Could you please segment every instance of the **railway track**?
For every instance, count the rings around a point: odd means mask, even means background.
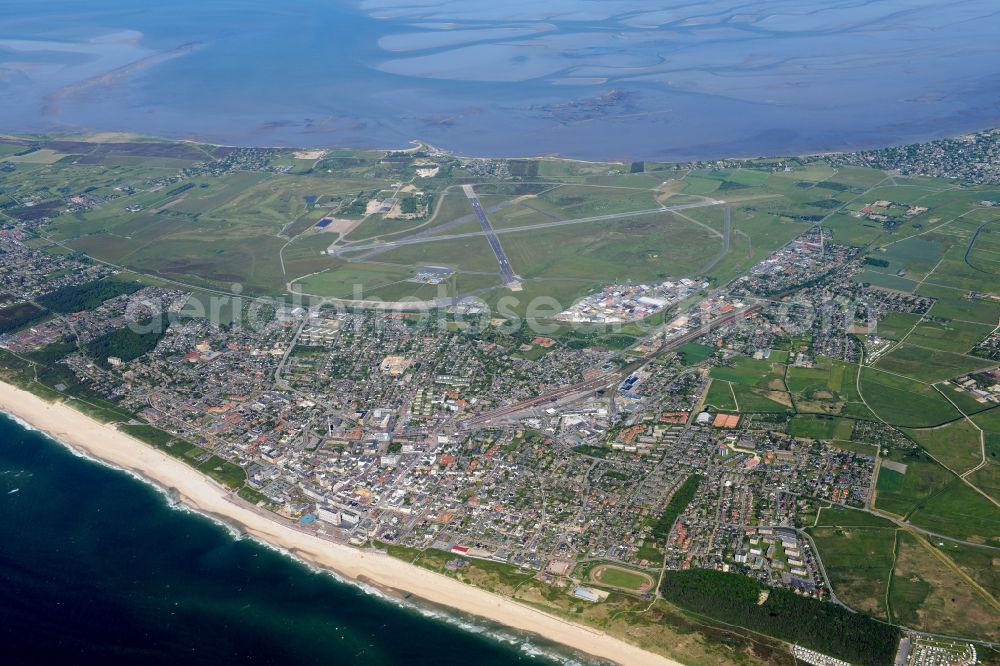
[[[466,419],[458,426],[462,430],[470,430],[491,425],[494,421],[501,420],[524,411],[537,408],[576,394],[599,390],[619,383],[635,371],[661,355],[671,352],[683,345],[694,340],[717,327],[722,326],[757,311],[761,306],[758,302],[747,307],[720,317],[706,325],[684,335],[667,341],[654,351],[621,368],[600,375],[589,380],[562,388],[550,393],[497,410]]]

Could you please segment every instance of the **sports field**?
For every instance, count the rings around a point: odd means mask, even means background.
[[[642,572],[613,565],[601,565],[591,570],[590,575],[591,581],[608,586],[636,592],[642,592],[650,590],[654,584],[653,578],[648,574]]]

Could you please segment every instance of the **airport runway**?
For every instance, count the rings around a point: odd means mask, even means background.
[[[388,242],[346,246],[338,248],[331,248],[333,255],[338,256],[347,253],[378,249],[388,249],[415,244],[450,240],[488,235],[498,236],[503,234],[520,232],[612,220],[712,206],[722,205],[724,202],[713,200],[700,202],[618,213],[581,218],[553,221],[539,224],[515,226],[493,229],[491,225],[489,233],[484,231],[437,235],[421,235]]]
[[[520,281],[514,272],[491,224],[471,185],[464,185],[463,190],[468,198],[479,221],[498,262],[504,287],[516,286],[520,288]]]

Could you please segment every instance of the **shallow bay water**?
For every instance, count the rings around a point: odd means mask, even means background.
[[[992,0],[782,0],[689,2],[641,0],[467,1],[395,0],[245,0],[136,3],[132,0],[3,0],[0,13],[0,131],[121,131],[249,145],[400,147],[417,138],[462,154],[505,156],[555,154],[581,158],[672,159],[825,151],[903,143],[1000,125],[1000,21]]]

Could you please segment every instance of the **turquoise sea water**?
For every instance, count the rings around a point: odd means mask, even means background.
[[[73,455],[61,445],[0,415],[0,661],[5,664],[280,664],[362,664],[376,666],[393,664],[478,665],[567,663],[568,656],[547,645],[480,622],[465,623],[405,607],[297,564],[291,559],[250,540],[234,538],[225,528],[197,515],[171,508],[163,494],[126,474]]]
[[[117,0],[0,0],[0,132],[35,130],[120,130],[237,144],[397,146],[418,138],[464,154],[493,155],[559,154],[584,158],[670,159],[833,150],[908,142],[1000,125],[1000,15],[994,0],[707,0],[506,0],[175,0],[167,4]]]

